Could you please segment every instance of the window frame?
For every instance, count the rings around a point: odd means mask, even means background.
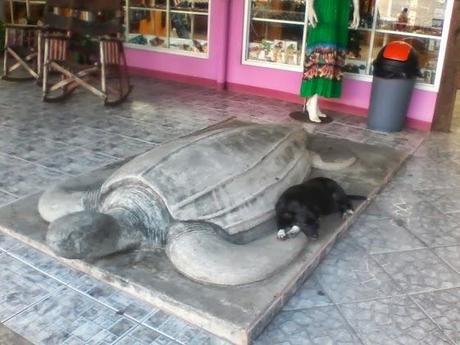
[[[211,26],[212,6],[213,0],[208,0],[208,11],[206,14],[200,13],[201,14],[194,13],[197,15],[207,16],[207,53],[194,52],[182,50],[163,47],[157,47],[149,45],[144,45],[128,42],[127,39],[141,34],[129,33],[130,23],[129,18],[130,4],[130,0],[125,0],[124,5],[125,17],[124,21],[125,27],[125,38],[124,45],[125,47],[139,50],[152,51],[162,53],[205,59],[209,59],[210,55],[210,50],[212,49],[210,40],[211,34]],[[166,38],[169,42],[170,38],[171,13],[187,14],[194,11],[175,10],[170,7],[170,0],[166,0],[166,8],[163,10],[153,9],[155,8],[148,9],[147,7],[146,11],[151,12],[166,12]]]

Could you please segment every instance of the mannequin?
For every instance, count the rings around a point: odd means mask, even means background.
[[[337,98],[341,97],[342,71],[345,61],[348,40],[349,10],[350,12],[349,0],[310,0],[308,3],[308,24],[312,27],[308,30],[306,59],[301,89],[301,96],[305,98],[304,109],[304,113],[308,112],[308,117],[311,122],[322,123],[321,119],[327,116],[320,111],[318,97]],[[359,0],[353,0],[353,17],[351,28],[356,29],[359,25],[360,18],[359,9]]]

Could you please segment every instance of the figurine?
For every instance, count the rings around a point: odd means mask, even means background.
[[[47,235],[47,243],[56,254],[66,258],[98,258],[136,248],[164,248],[170,260],[180,272],[196,280],[227,285],[248,283],[262,279],[285,266],[295,253],[269,257],[261,261],[257,257],[266,248],[259,243],[267,236],[271,242],[270,227],[261,226],[275,217],[275,201],[285,189],[304,180],[313,166],[331,169],[338,169],[353,165],[354,157],[326,163],[317,155],[307,150],[308,132],[294,126],[271,124],[255,124],[239,122],[228,127],[206,131],[163,144],[131,160],[110,175],[110,169],[100,171],[88,177],[81,177],[59,184],[42,195],[39,202],[39,211],[43,219],[51,222]],[[296,249],[301,250],[301,242]]]

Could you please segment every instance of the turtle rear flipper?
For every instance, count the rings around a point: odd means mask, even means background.
[[[229,286],[248,284],[264,280],[285,268],[293,261],[306,246],[307,240],[306,236],[299,236],[288,241],[281,242],[277,238],[275,233],[242,245],[230,242],[220,235],[214,224],[203,222],[180,222],[172,225],[169,230],[168,241],[166,252],[170,260],[181,273],[194,280],[202,283]]]

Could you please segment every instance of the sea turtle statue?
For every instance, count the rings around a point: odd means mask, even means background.
[[[47,235],[47,244],[59,256],[72,259],[93,259],[136,248],[163,248],[176,269],[190,278],[205,283],[225,285],[240,285],[262,280],[281,269],[296,257],[306,244],[306,238],[302,235],[292,241],[280,242],[276,240],[276,228],[267,226],[273,217],[275,201],[285,189],[304,180],[313,166],[338,170],[354,163],[354,157],[326,164],[318,155],[307,150],[308,133],[304,129],[289,125],[234,122],[223,127],[207,130],[160,145],[126,163],[114,171],[110,168],[58,184],[43,194],[39,202],[39,211],[43,219],[51,223]]]

